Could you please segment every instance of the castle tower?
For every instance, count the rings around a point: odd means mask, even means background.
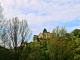
[[[47,33],[47,31],[44,27],[43,33]]]

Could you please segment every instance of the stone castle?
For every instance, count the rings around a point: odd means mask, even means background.
[[[48,31],[44,28],[43,32],[38,35],[34,35],[33,38],[33,42],[37,42],[37,41],[50,39],[53,37],[53,34],[49,32],[46,32]]]

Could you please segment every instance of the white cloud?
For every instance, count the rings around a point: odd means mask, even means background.
[[[37,25],[37,27],[32,29],[35,31],[36,30],[40,31],[39,28],[42,29],[44,27],[49,28],[49,26],[51,30],[52,26],[53,25],[47,25],[49,21],[50,22],[53,23],[54,21],[53,27],[57,25],[58,24],[60,24],[57,22],[63,22],[63,23],[67,22],[71,22],[72,20],[73,24],[76,19],[80,20],[79,16],[80,18],[80,0],[0,0],[1,2],[1,4],[4,8],[4,13],[7,18],[11,18],[17,16],[21,19],[25,19],[29,22],[30,26],[33,25]],[[46,26],[43,25],[46,24]]]

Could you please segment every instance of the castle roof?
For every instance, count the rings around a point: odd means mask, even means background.
[[[43,33],[47,33],[47,31],[44,27]]]

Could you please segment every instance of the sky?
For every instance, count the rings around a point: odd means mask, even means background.
[[[68,32],[70,32],[75,29],[77,28],[80,29],[80,0],[0,0],[1,4],[1,5],[4,9],[3,13],[5,17],[5,18],[10,19],[13,17],[19,17],[19,19],[26,19],[28,22],[28,24],[32,31],[33,35],[36,35],[40,33],[45,28],[49,31],[51,32],[53,28],[57,27],[55,26],[61,26],[59,27],[65,26]]]

